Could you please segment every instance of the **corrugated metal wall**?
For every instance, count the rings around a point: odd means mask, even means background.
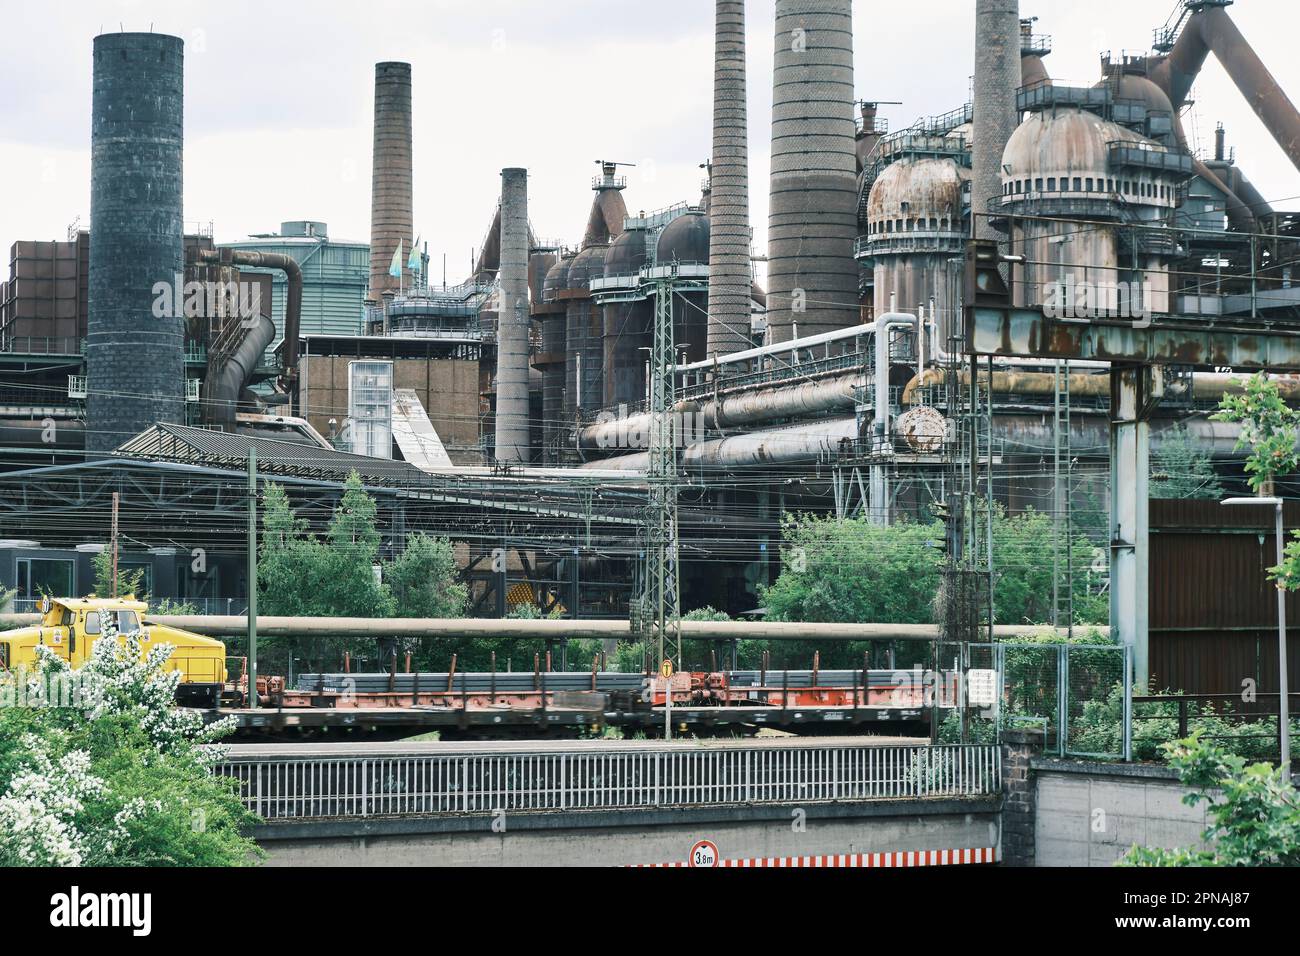
[[[1158,688],[1191,693],[1241,693],[1244,680],[1255,680],[1260,693],[1277,691],[1276,593],[1265,571],[1276,563],[1272,508],[1224,507],[1216,501],[1155,500],[1150,502],[1150,664]],[[1287,601],[1289,677],[1291,687],[1300,686],[1300,595],[1290,594]],[[1287,529],[1300,529],[1300,502],[1288,502],[1283,515]]]

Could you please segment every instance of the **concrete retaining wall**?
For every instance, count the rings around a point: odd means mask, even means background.
[[[1134,844],[1169,848],[1202,845],[1201,834],[1208,821],[1204,802],[1192,808],[1181,802],[1187,792],[1170,769],[1149,766],[1034,759],[1031,764],[1036,785],[1035,862],[1038,866],[1110,866]]]
[[[998,797],[957,800],[891,801],[860,803],[605,812],[533,813],[507,814],[497,822],[506,832],[494,832],[491,815],[375,820],[358,819],[261,826],[255,834],[271,866],[613,866],[685,861],[694,842],[706,838],[717,844],[722,859],[734,859],[915,850],[959,849],[998,846],[999,837]]]

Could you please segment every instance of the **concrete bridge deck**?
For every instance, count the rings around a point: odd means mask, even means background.
[[[807,858],[863,859],[860,854],[911,853],[898,859],[970,862],[994,859],[1000,836],[1001,760],[997,746],[933,746],[911,738],[837,738],[833,739],[781,738],[663,742],[610,740],[466,743],[416,742],[233,746],[219,771],[240,781],[244,802],[266,821],[255,834],[275,864],[381,864],[616,865],[680,863],[697,840],[713,840],[725,861]]]

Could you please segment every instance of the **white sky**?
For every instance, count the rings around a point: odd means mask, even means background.
[[[0,253],[18,239],[61,239],[74,218],[88,223],[91,39],[102,30],[157,30],[186,39],[185,219],[213,223],[219,242],[277,229],[281,220],[322,219],[336,238],[368,240],[373,64],[382,59],[414,64],[415,229],[427,240],[435,280],[445,251],[450,282],[461,280],[494,210],[502,166],[530,169],[530,217],[538,235],[573,243],[582,235],[597,157],[633,162],[625,197],[632,212],[697,199],[711,128],[713,3],[708,0],[384,0],[247,2],[243,0],[61,0],[41,3],[6,3],[0,27]],[[893,128],[958,107],[967,99],[973,60],[973,0],[857,0],[855,7],[857,96],[905,104],[881,109]],[[1175,0],[1021,0],[1022,14],[1040,16],[1036,31],[1055,37],[1047,68],[1061,81],[1093,82],[1100,50],[1144,50]],[[1243,169],[1267,198],[1300,210],[1300,177],[1212,58],[1198,83],[1191,133],[1208,147],[1216,121],[1224,122]],[[748,6],[751,215],[760,249],[765,243],[773,0],[751,0]],[[1294,54],[1300,8],[1293,0],[1241,0],[1228,11],[1285,89],[1300,97],[1300,58]]]

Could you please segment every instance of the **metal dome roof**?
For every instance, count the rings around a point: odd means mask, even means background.
[[[578,253],[571,262],[567,278],[567,289],[586,289],[590,278],[604,275],[604,260],[610,246],[603,244],[595,244],[588,246]]]
[[[1047,175],[1082,175],[1105,176],[1110,167],[1110,143],[1122,142],[1159,147],[1156,143],[1128,129],[1089,112],[1076,109],[1060,109],[1029,114],[1009,139],[1003,155],[1003,182],[1010,182],[1020,178]]]
[[[609,246],[604,261],[604,276],[632,275],[638,272],[645,263],[646,255],[646,235],[644,229],[632,229],[624,232]]]
[[[888,220],[925,218],[946,219],[953,223],[960,223],[963,210],[963,187],[970,177],[970,172],[952,159],[927,157],[893,163],[882,171],[869,194],[867,218],[870,223]]]
[[[657,245],[656,259],[659,264],[665,264],[673,261],[705,263],[709,262],[709,217],[700,211],[689,211],[675,218],[661,233]]]
[[[574,258],[574,254],[566,254],[551,266],[547,272],[543,282],[543,292],[542,297],[543,301],[551,301],[556,291],[567,288],[568,275]]]

